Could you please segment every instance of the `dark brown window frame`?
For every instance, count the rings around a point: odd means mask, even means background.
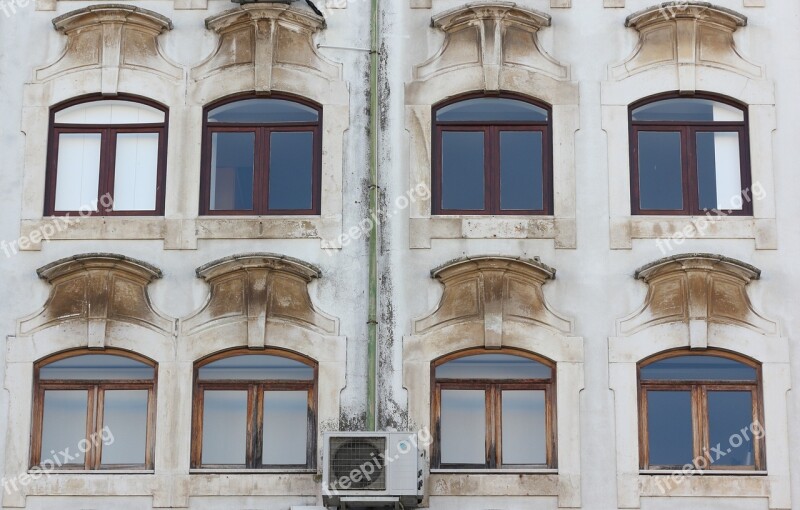
[[[203,130],[200,205],[200,214],[209,216],[226,215],[244,216],[317,215],[321,214],[322,137],[323,109],[320,105],[302,97],[288,94],[273,94],[267,97],[250,93],[230,96],[207,105],[203,110]],[[312,208],[304,210],[269,209],[269,153],[270,135],[274,132],[312,132],[314,143],[312,166]],[[214,132],[253,132],[255,137],[254,173],[253,178],[253,210],[221,210],[211,209],[210,198],[211,176],[211,137]],[[316,109],[318,116],[317,122],[273,124],[257,123],[252,124],[242,123],[223,123],[219,122],[209,123],[208,118],[210,111],[224,105],[249,99],[280,99],[297,103]]]
[[[234,470],[293,470],[314,471],[316,467],[318,371],[318,364],[306,356],[286,350],[271,348],[257,351],[236,348],[211,355],[195,363],[194,376],[192,425],[191,469]],[[263,392],[272,390],[279,391],[308,391],[308,416],[306,465],[262,465],[261,460],[263,440]],[[246,465],[210,464],[202,464],[203,428],[203,412],[204,394],[205,390],[230,391],[247,391],[247,408]],[[199,370],[204,366],[219,360],[240,355],[269,355],[294,360],[313,368],[313,381],[288,380],[220,380],[200,381]]]
[[[431,362],[431,419],[434,430],[432,448],[432,468],[437,469],[467,470],[472,469],[486,470],[505,469],[557,469],[557,463],[556,363],[533,353],[515,349],[503,348],[490,350],[482,349],[470,349],[449,354]],[[478,390],[486,390],[486,461],[483,465],[471,464],[450,464],[441,462],[441,389]],[[545,392],[546,465],[502,465],[502,390],[537,390]],[[435,373],[437,367],[460,358],[483,354],[507,354],[532,360],[548,366],[551,370],[551,378],[545,379],[437,379]]]
[[[705,456],[704,449],[710,448],[707,391],[752,391],[753,418],[764,427],[764,419],[762,381],[762,367],[760,363],[739,354],[720,350],[691,351],[683,349],[677,349],[660,353],[640,362],[637,366],[637,376],[639,419],[639,449],[641,470],[670,470],[683,469],[684,466],[649,465],[649,448],[647,391],[691,391],[693,443],[693,459]],[[727,381],[673,380],[641,381],[641,369],[653,363],[667,359],[694,355],[714,356],[733,360],[756,369],[756,381]],[[704,471],[724,472],[729,471],[765,471],[766,467],[765,437],[752,437],[754,460],[754,466],[722,466],[711,463]]]
[[[636,215],[665,215],[680,216],[703,215],[713,210],[704,210],[699,207],[699,194],[697,173],[696,134],[703,132],[737,132],[739,136],[740,160],[740,175],[742,191],[752,187],[749,139],[749,112],[746,105],[728,97],[709,93],[698,93],[688,96],[673,92],[655,95],[638,101],[629,106],[629,133],[631,184],[631,214]],[[681,138],[681,156],[683,191],[683,209],[679,210],[644,209],[640,208],[638,133],[647,131],[678,132]],[[665,100],[691,98],[713,100],[733,107],[743,112],[743,121],[633,121],[633,111],[643,106]],[[752,216],[752,200],[743,200],[742,210],[719,210],[724,216]]]
[[[92,470],[97,471],[120,470],[153,470],[155,455],[156,395],[158,367],[154,361],[133,352],[115,349],[94,350],[86,349],[65,351],[43,359],[34,364],[33,392],[34,396],[33,411],[33,427],[31,437],[30,467],[35,468],[43,462],[41,449],[44,420],[44,400],[45,390],[86,390],[88,394],[87,405],[86,440],[96,433],[99,438],[103,427],[103,406],[104,392],[108,390],[148,390],[145,463],[133,465],[127,464],[101,464],[103,442],[96,445],[90,441],[86,452],[84,466],[66,465],[57,466],[57,470]],[[39,376],[41,368],[60,360],[86,355],[97,354],[115,355],[128,358],[152,366],[154,373],[153,380],[51,380],[41,381]]]
[[[432,215],[502,215],[507,216],[532,215],[553,216],[553,172],[552,109],[550,105],[526,96],[507,92],[489,95],[480,93],[473,93],[459,96],[438,104],[432,108],[432,153],[433,157],[432,170]],[[500,205],[500,164],[499,131],[529,131],[542,133],[542,172],[543,176],[542,189],[543,208],[539,210],[501,210]],[[442,194],[442,131],[484,131],[484,210],[467,210],[445,209],[441,208]],[[443,108],[467,100],[478,98],[506,98],[522,101],[547,111],[548,120],[543,122],[483,121],[470,122],[466,121],[437,122],[437,112]]]
[[[163,216],[164,212],[169,112],[167,107],[147,98],[126,94],[122,94],[112,97],[93,95],[76,98],[61,103],[51,108],[50,112],[44,216],[60,216],[80,214],[82,216]],[[116,155],[116,135],[126,133],[158,134],[159,138],[156,192],[156,207],[152,210],[118,211],[103,208],[99,198],[107,194],[113,198]],[[101,134],[101,145],[99,178],[97,198],[98,211],[64,211],[55,209],[59,136],[63,133]],[[106,100],[118,100],[141,104],[164,112],[164,123],[130,124],[71,124],[55,123],[55,117],[58,112],[76,105],[103,101]]]

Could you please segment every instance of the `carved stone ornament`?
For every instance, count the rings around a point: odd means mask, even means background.
[[[54,28],[68,37],[65,50],[56,61],[35,71],[37,81],[45,81],[70,72],[98,69],[102,74],[102,94],[117,94],[120,71],[126,69],[152,72],[176,81],[183,78],[183,70],[163,55],[157,41],[158,35],[172,29],[172,23],[168,18],[149,10],[129,5],[99,4],[72,11],[53,19]]]
[[[113,254],[98,253],[79,255],[59,260],[38,269],[37,274],[53,286],[48,299],[42,310],[33,316],[20,320],[18,324],[18,335],[25,336],[68,322],[78,321],[86,323],[88,347],[103,348],[107,338],[107,330],[111,322],[121,322],[143,327],[168,336],[174,333],[174,321],[162,315],[154,309],[149,299],[146,287],[150,282],[161,277],[160,270],[144,262]]]
[[[746,263],[719,255],[707,254],[682,254],[655,261],[637,270],[636,278],[643,280],[649,288],[642,308],[630,316],[619,321],[618,328],[621,335],[631,335],[646,328],[669,323],[683,323],[688,324],[693,347],[704,347],[707,337],[707,325],[720,324],[743,327],[767,335],[777,335],[777,323],[767,319],[754,310],[745,287],[751,281],[760,278],[760,270]]]
[[[550,26],[551,18],[547,14],[519,6],[512,2],[478,2],[469,4],[434,15],[431,25],[445,32],[445,40],[437,54],[414,70],[414,80],[426,80],[432,76],[454,70],[473,67],[482,72],[486,91],[499,91],[503,66],[520,68],[545,75],[558,80],[568,80],[570,70],[556,61],[541,48],[536,34],[541,28]]]
[[[427,317],[414,321],[414,335],[422,335],[438,329],[465,322],[483,322],[486,348],[502,348],[504,324],[511,321],[543,327],[561,334],[568,334],[572,329],[571,322],[552,311],[546,302],[542,290],[542,285],[555,277],[555,270],[538,261],[500,256],[483,256],[456,260],[433,270],[430,274],[444,285],[444,291],[437,310]]]
[[[708,66],[728,70],[754,78],[763,78],[764,73],[761,67],[750,62],[742,56],[736,46],[733,35],[736,30],[747,25],[747,17],[734,11],[705,2],[674,1],[663,3],[633,14],[626,19],[626,26],[639,31],[639,41],[631,56],[625,62],[611,68],[613,78],[619,80],[650,68],[667,65],[678,65],[681,92],[693,92],[696,88],[695,66]]]
[[[310,299],[307,287],[311,280],[321,276],[320,270],[309,264],[283,255],[263,254],[248,254],[224,258],[205,265],[197,269],[197,275],[211,286],[210,297],[204,308],[194,315],[182,321],[183,334],[191,335],[217,326],[240,322],[247,323],[247,339],[249,348],[264,348],[266,344],[268,321],[277,320],[325,335],[336,335],[338,331],[337,321],[316,310]]]
[[[340,80],[340,67],[324,58],[317,52],[312,39],[314,34],[326,26],[323,17],[282,4],[272,3],[250,3],[221,13],[206,19],[206,27],[220,35],[217,48],[211,56],[191,71],[191,78],[196,81],[201,81],[229,68],[241,67],[252,68],[254,90],[258,92],[270,92],[274,86],[274,73],[276,69],[297,73],[296,78],[301,79],[309,73],[328,80]]]

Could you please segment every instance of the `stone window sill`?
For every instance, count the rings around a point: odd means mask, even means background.
[[[574,249],[576,245],[576,219],[548,216],[477,216],[436,216],[410,219],[410,248],[415,249],[430,249],[432,239],[554,239],[556,248]]]
[[[759,218],[743,216],[659,216],[635,216],[611,218],[610,235],[612,249],[632,249],[632,239],[649,239],[657,242],[666,255],[680,246],[688,239],[754,239],[756,249],[770,250],[777,249],[777,224],[775,218]]]

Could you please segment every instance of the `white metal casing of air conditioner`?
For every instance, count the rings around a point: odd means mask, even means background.
[[[323,467],[323,497],[327,500],[350,496],[379,497],[391,496],[415,499],[422,494],[421,485],[421,474],[422,464],[417,446],[417,435],[412,432],[329,432],[324,434],[324,446],[322,463]],[[385,489],[378,490],[347,487],[348,483],[342,479],[341,473],[337,479],[331,472],[331,458],[336,452],[331,451],[331,438],[351,438],[356,439],[385,438],[386,451],[382,452],[385,457]],[[363,463],[374,463],[371,457],[365,456]],[[359,475],[344,477],[352,480]],[[363,476],[365,470],[359,470]]]

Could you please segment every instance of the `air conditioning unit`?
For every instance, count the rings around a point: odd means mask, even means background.
[[[416,507],[422,499],[423,490],[421,450],[417,448],[417,434],[412,432],[330,432],[324,434],[322,501],[330,507],[345,503],[350,507],[365,506],[394,506],[392,502],[400,502],[404,508]]]

